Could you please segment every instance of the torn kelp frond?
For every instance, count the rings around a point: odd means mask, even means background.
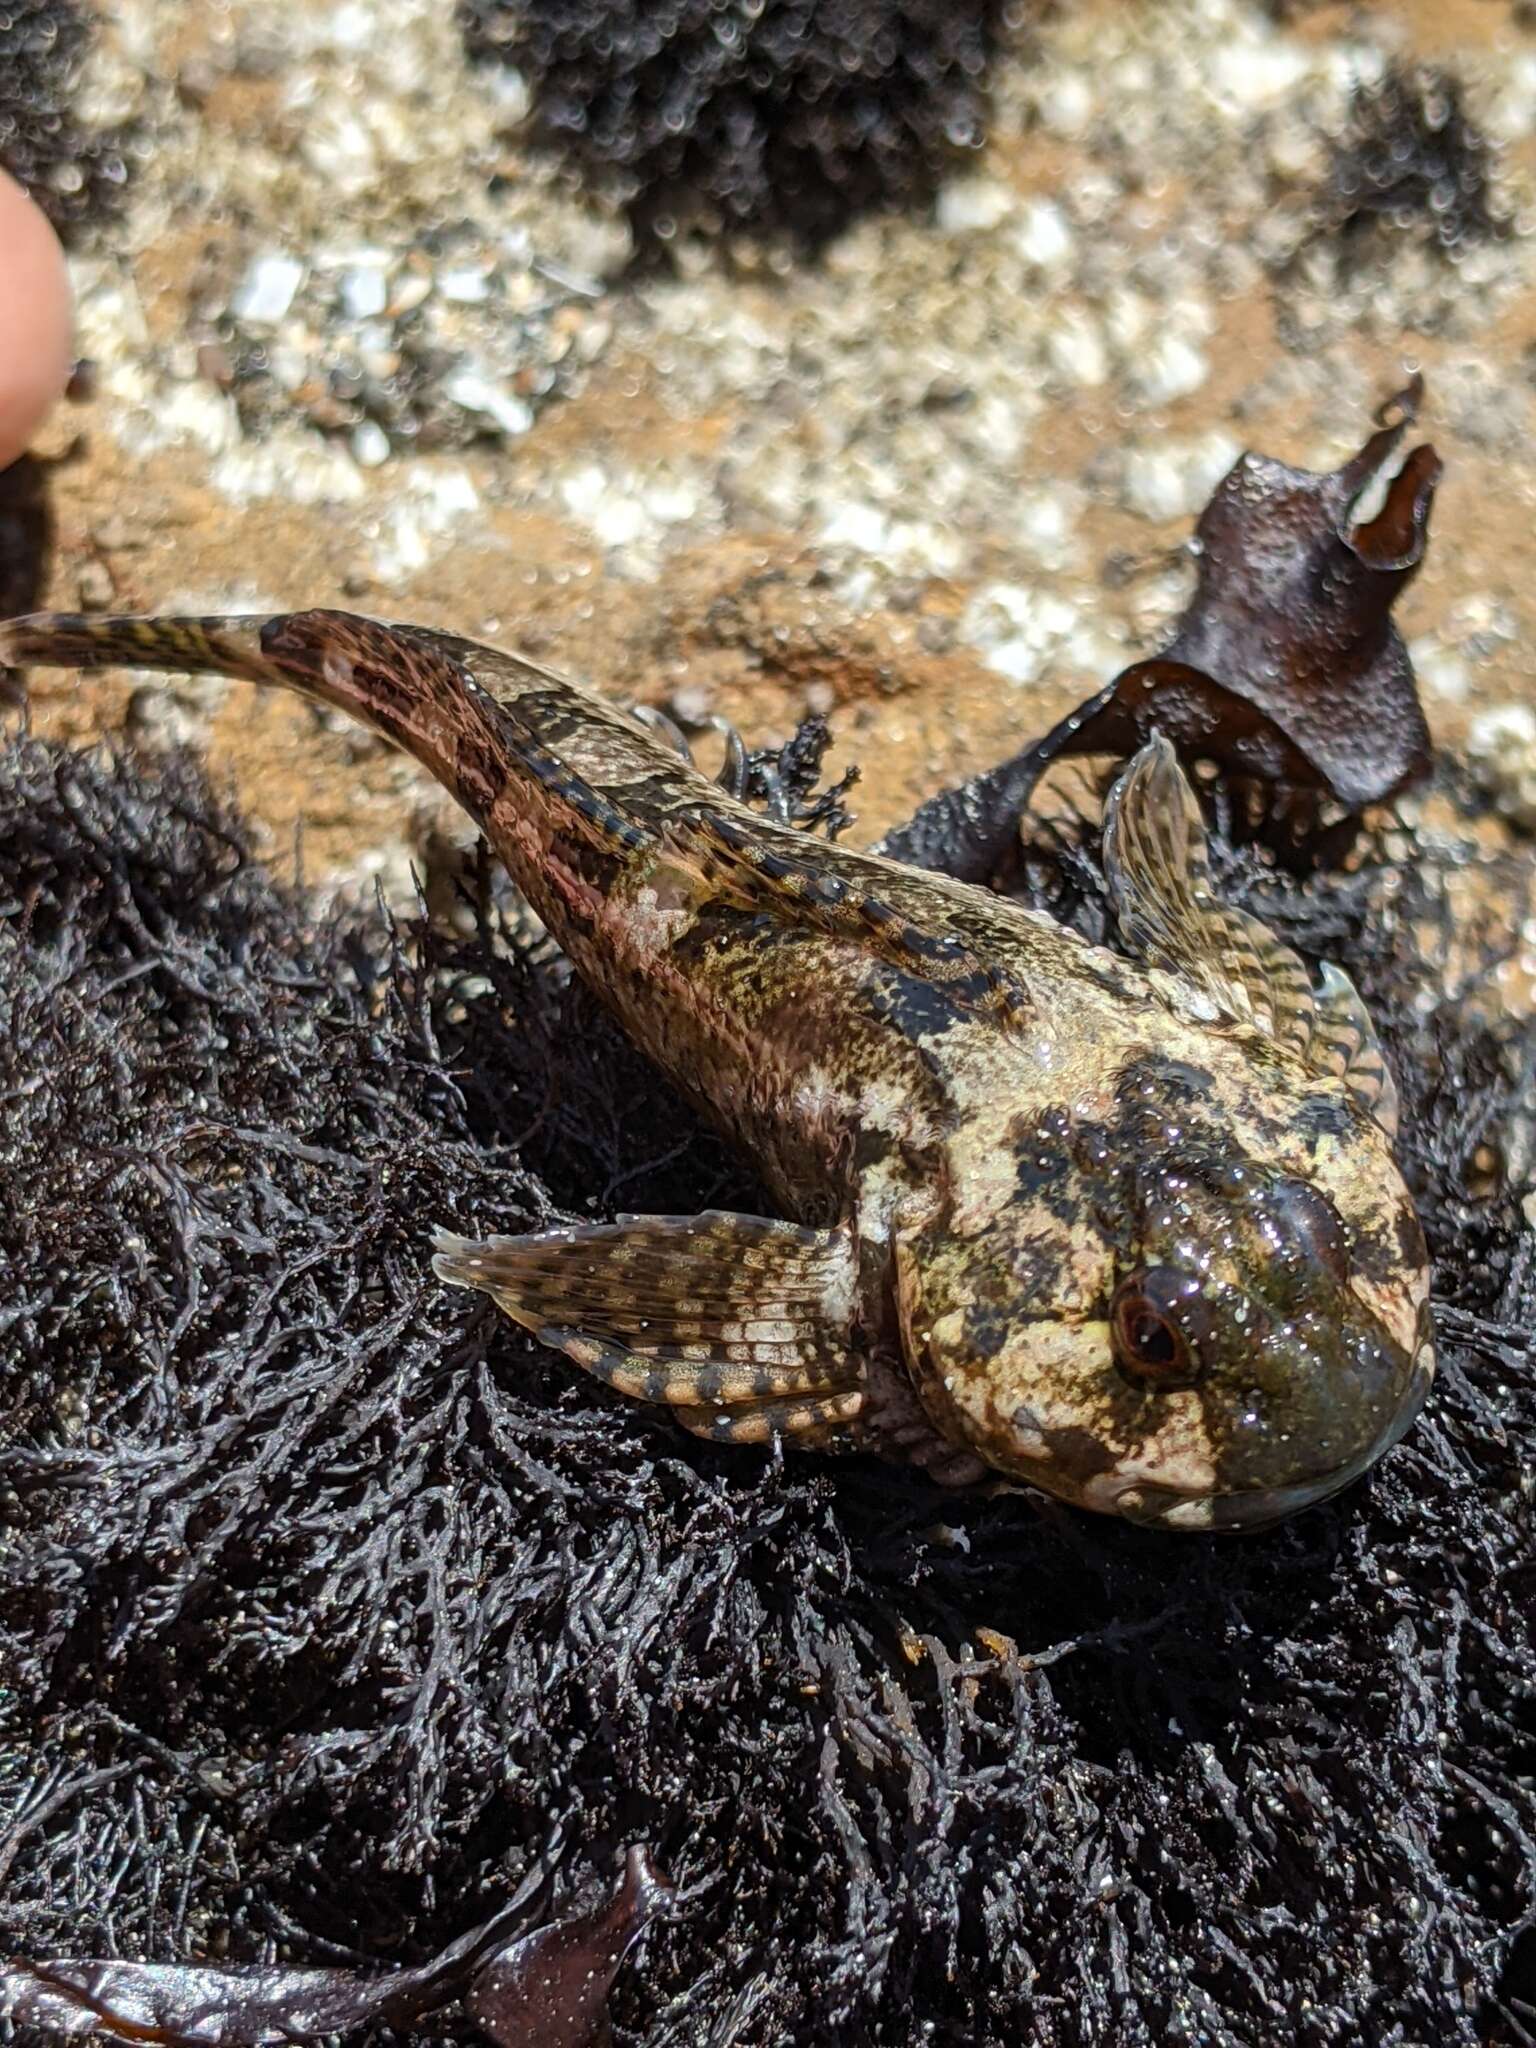
[[[1221,483],[1197,523],[1198,586],[1173,639],[1156,658],[1132,664],[1036,743],[1005,764],[931,800],[882,844],[894,856],[973,880],[1005,880],[1014,867],[1019,816],[1049,764],[1071,755],[1129,756],[1157,729],[1171,738],[1185,762],[1210,762],[1231,786],[1263,785],[1274,839],[1284,850],[1330,856],[1351,834],[1323,838],[1329,823],[1320,799],[1348,818],[1399,793],[1428,771],[1429,737],[1406,648],[1391,618],[1391,608],[1422,562],[1441,463],[1427,444],[1411,451],[1372,517],[1357,521],[1355,510],[1398,446],[1423,397],[1417,377],[1381,410],[1383,423],[1352,459],[1330,473],[1302,471],[1268,457],[1245,453]]]
[[[0,2019],[72,2039],[102,2034],[175,2048],[273,2048],[384,2025],[409,2031],[449,2004],[461,2005],[500,2048],[587,2048],[599,2039],[609,1991],[623,1958],[672,1895],[645,1848],[630,1849],[622,1881],[611,1899],[599,1909],[507,1939],[512,1927],[527,1917],[526,1884],[519,1898],[423,1965],[370,1975],[352,1969],[143,1963],[77,1958],[0,1964]]]

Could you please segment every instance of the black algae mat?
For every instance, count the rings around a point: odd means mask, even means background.
[[[678,1895],[619,1978],[610,2009],[617,2044],[975,2044],[1526,2044],[1536,2038],[1536,1582],[1531,1495],[1536,1231],[1526,1219],[1536,1030],[1494,1025],[1433,979],[1449,942],[1442,856],[1282,889],[1232,855],[1233,884],[1301,941],[1343,956],[1384,1018],[1405,1097],[1405,1151],[1437,1261],[1443,1368],[1425,1415],[1402,1447],[1342,1499],[1255,1538],[1162,1537],[1014,1497],[958,1498],[875,1462],[709,1448],[553,1359],[427,1270],[431,1226],[520,1229],[559,1215],[751,1202],[751,1184],[517,928],[466,907],[460,938],[314,911],[263,875],[239,822],[187,766],[128,767],[22,740],[0,756],[0,1871],[0,1952],[391,1965],[425,1957],[531,1884],[530,1926],[609,1892],[628,1843],[648,1842]],[[1035,897],[1090,922],[1098,912],[1092,861],[1071,851],[1025,864]],[[449,2015],[425,2039],[474,2038],[469,2021]]]
[[[1000,41],[1034,10],[999,0],[777,0],[631,0],[457,0],[457,18],[472,62],[513,65],[532,89],[535,131],[601,184],[617,182],[639,234],[664,243],[683,228],[716,232],[751,224],[789,232],[813,246],[862,210],[920,204],[944,172],[980,149],[988,123],[987,72]]]

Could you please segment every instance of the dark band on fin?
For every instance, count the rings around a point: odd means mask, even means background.
[[[817,1398],[775,1400],[707,1410],[679,1409],[677,1419],[692,1433],[708,1441],[738,1445],[760,1445],[778,1441],[794,1442],[798,1447],[824,1450],[857,1448],[855,1425],[864,1406],[864,1394],[856,1389]]]
[[[520,1237],[471,1240],[440,1234],[434,1268],[447,1283],[488,1291],[508,1315],[601,1380],[632,1397],[692,1411],[750,1407],[856,1389],[861,1373],[854,1352],[855,1257],[849,1234],[725,1212],[705,1212],[695,1217],[641,1217]]]
[[[1344,972],[1327,964],[1315,992],[1305,962],[1258,919],[1218,898],[1212,885],[1205,829],[1195,794],[1168,739],[1156,734],[1136,755],[1113,788],[1105,806],[1104,865],[1123,938],[1141,958],[1177,977],[1213,1018],[1251,1025],[1301,1055],[1313,1072],[1339,1078],[1391,1136],[1396,1131],[1397,1097],[1369,1012]]]
[[[701,811],[679,817],[669,835],[679,859],[693,865],[710,886],[772,916],[796,913],[828,934],[869,948],[889,964],[939,984],[959,1005],[998,1014],[1006,1021],[1027,1015],[1031,1006],[1022,984],[957,934],[926,929],[885,901],[858,889],[823,864],[785,852],[752,824],[717,812]]]

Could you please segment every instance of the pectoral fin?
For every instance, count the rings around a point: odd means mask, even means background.
[[[862,1401],[860,1365],[854,1349],[856,1270],[850,1235],[723,1211],[687,1217],[626,1217],[611,1225],[578,1226],[527,1236],[470,1240],[439,1233],[434,1267],[441,1280],[487,1291],[510,1317],[614,1388],[640,1399],[672,1405],[695,1433],[725,1440],[764,1441],[779,1435],[821,1440],[854,1418]]]
[[[1157,734],[1134,757],[1105,802],[1104,868],[1122,936],[1147,963],[1176,977],[1193,1000],[1188,1006],[1211,1019],[1248,1023],[1301,1054],[1316,1073],[1339,1076],[1390,1134],[1396,1127],[1396,1096],[1371,1019],[1348,977],[1334,965],[1323,968],[1322,988],[1314,992],[1305,962],[1258,919],[1220,900],[1212,885],[1204,824],[1195,795],[1169,740]]]

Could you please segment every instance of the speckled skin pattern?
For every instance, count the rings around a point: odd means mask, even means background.
[[[1371,1463],[1412,1421],[1432,1372],[1425,1245],[1386,1133],[1343,1075],[1295,1038],[1213,1008],[1179,975],[1125,960],[981,889],[805,837],[735,803],[626,715],[530,661],[440,633],[318,610],[262,620],[147,621],[44,617],[0,626],[0,661],[211,669],[293,688],[352,714],[415,755],[476,819],[539,915],[637,1044],[754,1161],[786,1218],[635,1219],[528,1239],[444,1240],[439,1272],[491,1292],[517,1319],[626,1392],[667,1402],[698,1433],[736,1441],[786,1435],[823,1448],[872,1447],[959,1483],[1001,1473],[1080,1505],[1174,1528],[1253,1527],[1336,1490]],[[1112,1299],[1143,1272],[1180,1275],[1189,1295],[1176,1384],[1129,1372],[1111,1337]]]

